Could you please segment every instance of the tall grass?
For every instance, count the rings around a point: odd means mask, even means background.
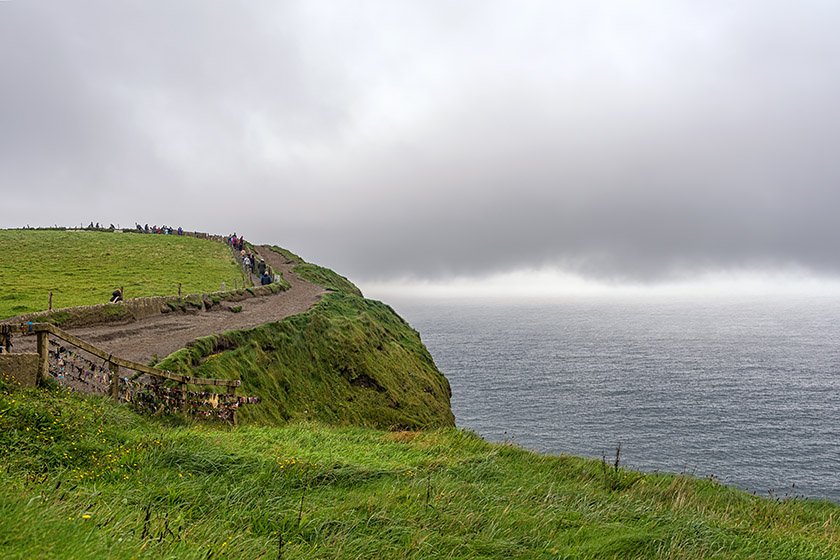
[[[0,555],[4,558],[483,558],[838,558],[840,553],[839,507],[830,503],[759,498],[708,481],[675,475],[639,474],[632,485],[618,489],[605,485],[600,461],[563,456],[541,456],[510,445],[488,444],[471,433],[451,428],[424,432],[387,432],[355,427],[338,428],[305,422],[278,428],[186,426],[135,416],[126,408],[98,398],[31,391],[0,396],[0,454],[5,468],[0,471]]]

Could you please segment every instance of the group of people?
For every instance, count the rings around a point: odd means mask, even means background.
[[[159,228],[155,224],[150,228],[147,222],[144,227],[137,223],[136,226],[137,231],[141,233],[163,234],[170,235],[184,235],[183,229],[179,226],[177,229],[173,229],[172,227],[164,225]]]
[[[267,285],[273,282],[272,272],[269,266],[261,259],[251,252],[250,248],[246,244],[243,237],[238,237],[235,232],[226,239],[233,249],[238,250],[242,264],[253,274],[258,274],[261,285]]]
[[[109,227],[105,228],[103,225],[98,222],[94,223],[92,220],[86,228],[91,230],[93,229],[107,229],[114,230],[116,229],[113,223],[110,224]]]

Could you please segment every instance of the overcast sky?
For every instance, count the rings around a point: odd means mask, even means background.
[[[361,282],[464,280],[529,271],[552,271],[598,281],[646,283],[731,270],[793,270],[826,278],[840,276],[840,110],[840,4],[831,1],[717,0],[694,2],[638,0],[428,1],[116,1],[0,0],[0,226],[147,222],[220,233],[238,232],[254,242],[276,243]]]

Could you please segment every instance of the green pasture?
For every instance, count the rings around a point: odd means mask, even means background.
[[[187,425],[175,418],[144,418],[102,397],[84,397],[53,389],[0,394],[0,486],[0,557],[7,559],[51,558],[99,559],[164,558],[193,559],[477,559],[837,559],[840,555],[840,507],[827,502],[765,499],[725,487],[715,481],[678,475],[642,474],[596,460],[564,456],[542,456],[514,446],[485,443],[472,433],[450,428],[419,432],[391,432],[355,427],[340,428],[305,422],[278,427]]]
[[[53,308],[58,308],[107,302],[115,288],[123,286],[127,298],[177,294],[180,281],[183,294],[214,292],[220,290],[222,281],[231,290],[235,281],[241,286],[244,278],[228,247],[221,243],[184,236],[135,234],[94,231],[0,230],[0,318],[48,309],[49,293],[53,292]]]

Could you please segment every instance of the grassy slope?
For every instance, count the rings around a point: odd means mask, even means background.
[[[47,309],[49,291],[53,292],[53,308],[106,303],[115,287],[124,286],[128,298],[177,294],[177,284],[182,282],[182,294],[218,291],[223,281],[232,288],[235,279],[242,283],[242,274],[232,257],[229,249],[220,243],[183,236],[149,235],[97,232],[0,230],[0,252],[3,256],[0,268],[0,318]]]
[[[300,277],[308,281],[325,287],[331,290],[349,293],[358,296],[362,297],[362,292],[345,277],[341,276],[329,269],[309,263],[305,263],[294,266],[293,271]]]
[[[175,426],[139,416],[107,400],[43,391],[0,395],[0,456],[6,468],[0,470],[0,558],[21,558],[278,558],[282,539],[282,558],[771,558],[840,558],[840,507],[826,502],[773,501],[725,488],[713,482],[672,475],[643,475],[610,468],[606,474],[599,462],[571,457],[540,456],[517,447],[489,444],[463,431],[450,429],[422,432],[384,432],[361,428],[330,428],[316,423],[299,423],[280,428],[243,427],[233,430],[203,426]]]

